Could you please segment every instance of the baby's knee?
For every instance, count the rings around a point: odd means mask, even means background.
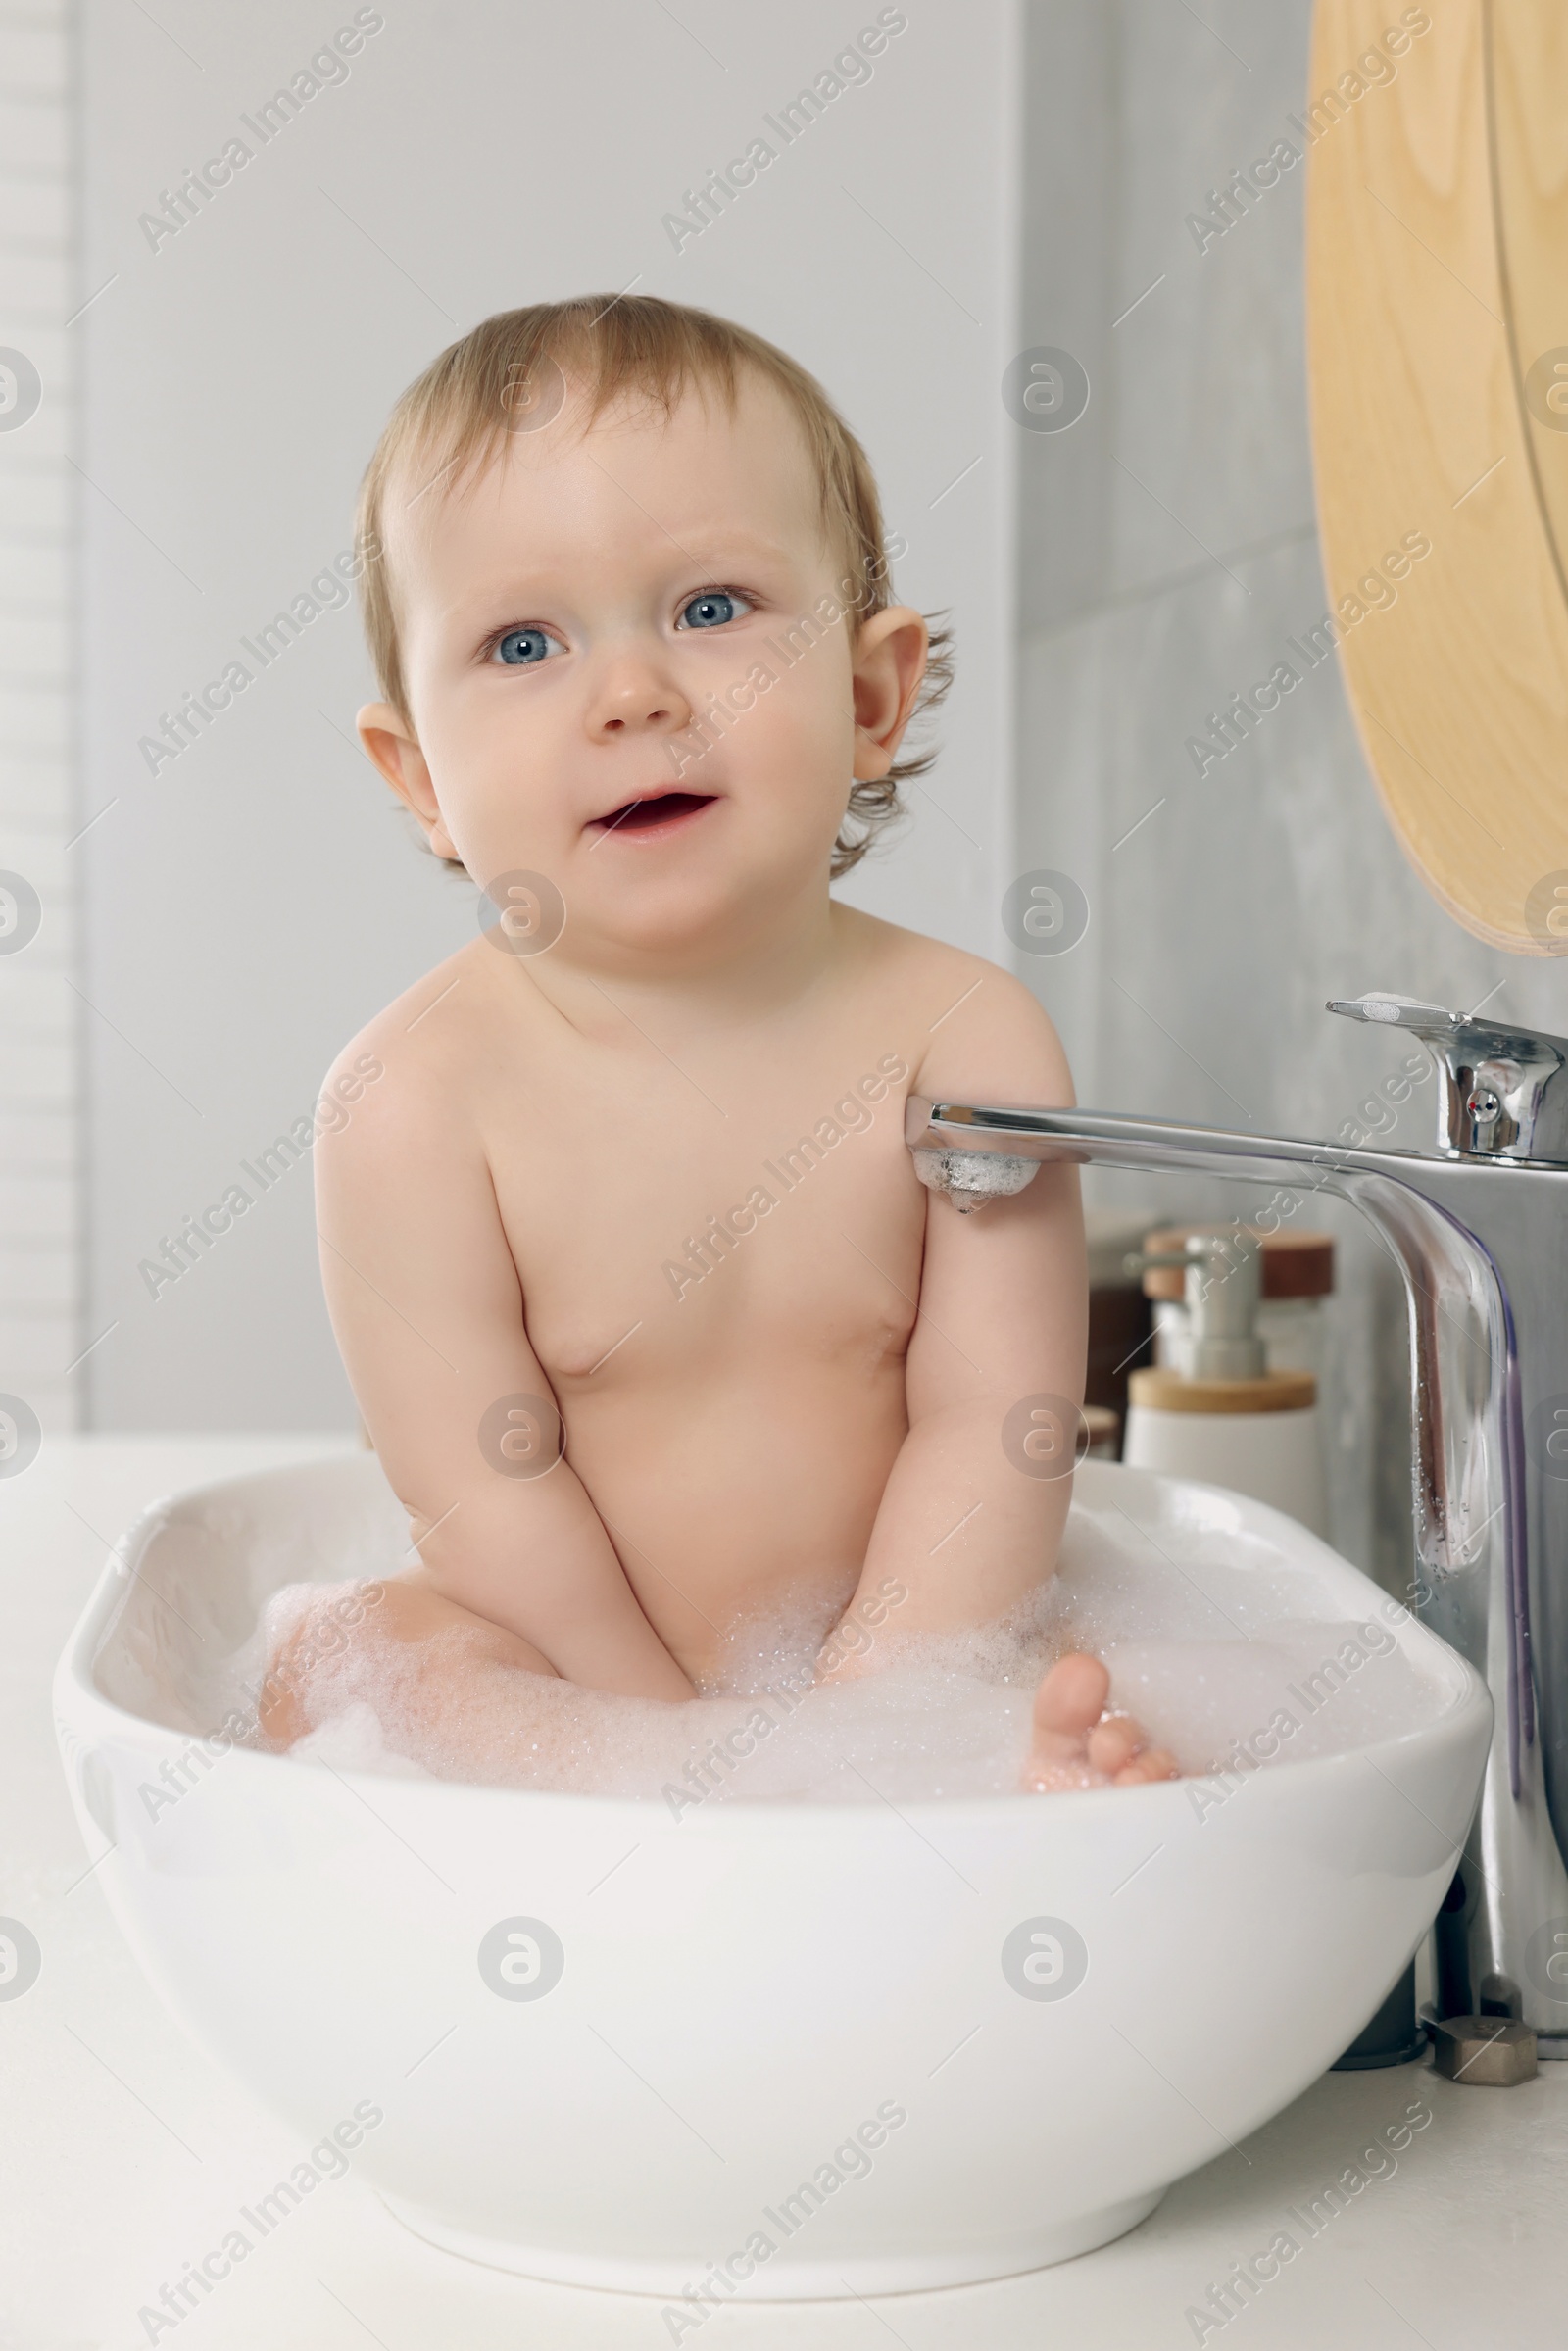
[[[308,1700],[312,1685],[318,1673],[346,1662],[363,1650],[387,1613],[392,1587],[387,1583],[359,1581],[287,1593],[293,1606],[269,1637],[267,1670],[257,1696],[257,1721],[264,1738],[276,1748],[290,1745],[312,1727]]]

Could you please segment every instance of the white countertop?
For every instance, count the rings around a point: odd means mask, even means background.
[[[24,1920],[44,1951],[39,1981],[0,2012],[0,2351],[130,2351],[150,2338],[137,2313],[304,2152],[287,2131],[186,2041],[140,1975],[89,1875],[57,1758],[48,1700],[49,1675],[113,1541],[149,1500],[185,1485],[346,1449],[338,1444],[299,1438],[57,1440],[21,1478],[0,1482],[0,1914]],[[1450,2085],[1424,2065],[1324,2079],[1263,2131],[1176,2185],[1143,2227],[1099,2253],[998,2285],[866,2302],[726,2309],[702,2326],[701,2348],[947,2351],[1171,2351],[1199,2340],[1253,2351],[1477,2351],[1562,2340],[1568,2297],[1568,2066],[1510,2091]],[[669,2340],[657,2301],[533,2285],[443,2256],[408,2236],[351,2173],[300,2207],[195,2311],[155,2338],[181,2351],[509,2351],[659,2345]],[[1331,2181],[1418,2097],[1433,2115],[1386,2177],[1371,2181],[1225,2327],[1201,2331],[1188,2316],[1234,2263],[1255,2254]]]

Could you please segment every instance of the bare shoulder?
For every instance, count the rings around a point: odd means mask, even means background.
[[[906,1049],[912,1093],[991,1102],[1000,1105],[1070,1106],[1074,1100],[1070,1070],[1054,1022],[1030,990],[1004,968],[975,954],[858,913],[852,936],[856,950],[875,975],[874,986],[891,991],[901,1007],[913,1050]]]
[[[482,1062],[482,1034],[487,1017],[486,985],[492,975],[471,944],[443,961],[366,1023],[337,1054],[323,1081],[317,1116],[339,1148],[330,1154],[341,1164],[365,1160],[384,1166],[387,1151],[423,1156],[451,1146],[472,1122],[464,1114],[475,1072]]]

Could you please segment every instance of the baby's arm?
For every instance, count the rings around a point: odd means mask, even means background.
[[[542,1668],[593,1689],[663,1699],[689,1699],[693,1687],[647,1621],[597,1510],[564,1458],[533,1477],[507,1475],[481,1446],[481,1422],[502,1398],[531,1396],[553,1404],[549,1384],[528,1341],[518,1275],[506,1238],[480,1138],[433,1055],[385,1048],[385,1080],[367,1089],[345,1127],[316,1145],[318,1216],[323,1280],[334,1332],[365,1421],[392,1488],[408,1510],[422,1568],[437,1594],[529,1643]]]
[[[883,1493],[859,1587],[868,1595],[890,1575],[908,1590],[893,1620],[901,1630],[939,1630],[995,1619],[1051,1577],[1070,1497],[1071,1475],[1040,1476],[1034,1471],[1071,1467],[1074,1420],[1056,1434],[1066,1458],[1050,1459],[1051,1427],[1038,1423],[1028,1452],[1021,1445],[1031,1397],[1056,1396],[1075,1406],[1082,1398],[1087,1336],[1087,1271],[1077,1168],[1048,1162],[1021,1193],[961,1216],[945,1195],[928,1194],[924,1262],[906,1366],[908,1432]],[[982,983],[942,1027],[911,1082],[912,1092],[980,1103],[1066,1106],[1074,1100],[1066,1062],[1051,1021],[1019,983],[988,965]]]
[[[906,1368],[908,1431],[884,1492],[851,1616],[868,1623],[888,1617],[884,1578],[907,1592],[893,1620],[902,1631],[942,1630],[994,1620],[1051,1578],[1070,1501],[1072,1458],[1087,1348],[1087,1264],[1077,1173],[1073,1165],[1045,1163],[1023,1192],[962,1217],[944,1195],[928,1194],[924,1260]],[[1001,1106],[1068,1106],[1073,1101],[1070,1076],[1052,1023],[1018,982],[984,966],[982,983],[955,1013],[910,1082],[916,1094]],[[1165,1779],[1178,1767],[1128,1716],[1104,1714],[1110,1677],[1099,1658],[1072,1653],[1058,1659],[1040,1683],[1022,1787],[1041,1791]],[[876,1669],[877,1647],[829,1641],[821,1680]]]

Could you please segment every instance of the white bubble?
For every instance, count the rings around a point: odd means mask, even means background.
[[[1257,1535],[1200,1516],[1190,1525],[1160,1524],[1157,1544],[1112,1505],[1097,1509],[1075,1500],[1055,1580],[1003,1622],[944,1635],[902,1632],[895,1610],[869,1635],[860,1678],[813,1686],[811,1664],[836,1613],[819,1595],[780,1603],[730,1625],[711,1678],[688,1705],[613,1696],[466,1656],[462,1631],[414,1645],[380,1637],[368,1610],[357,1638],[317,1662],[300,1691],[311,1727],[290,1752],[341,1768],[660,1800],[681,1818],[707,1805],[763,1801],[866,1801],[869,1788],[893,1802],[1014,1793],[1028,1745],[1034,1690],[1050,1661],[1071,1647],[1102,1655],[1112,1675],[1110,1704],[1131,1711],[1190,1775],[1235,1774],[1353,1747],[1434,1718],[1451,1701],[1442,1678],[1427,1675],[1398,1646],[1386,1605],[1371,1596],[1362,1622],[1322,1617],[1323,1583]],[[215,1720],[248,1688],[310,1602],[310,1588],[294,1584],[272,1593],[256,1633],[206,1695]],[[395,1574],[396,1562],[360,1560],[355,1575]]]

